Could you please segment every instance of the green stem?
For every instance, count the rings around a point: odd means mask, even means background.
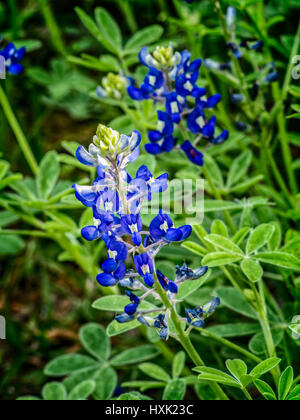
[[[171,318],[173,322],[180,342],[182,346],[185,350],[195,365],[196,366],[206,366],[198,353],[194,347],[188,335],[186,335],[176,312],[174,308],[171,304],[169,300],[158,279],[156,272],[154,274],[156,289],[162,300],[166,308],[170,310],[171,314]],[[224,392],[220,386],[216,383],[211,383],[210,385],[216,396],[221,400],[229,400],[229,399]]]
[[[0,102],[2,106],[3,111],[9,123],[11,128],[15,135],[21,149],[26,159],[28,164],[32,171],[35,176],[38,172],[39,168],[36,160],[32,152],[28,142],[16,117],[13,111],[6,94],[1,85],[0,86]]]
[[[60,29],[55,19],[49,0],[40,0],[41,8],[42,13],[47,26],[49,30],[51,36],[51,40],[53,45],[58,52],[64,56],[68,56],[68,53],[63,41]]]
[[[259,294],[254,284],[253,290],[255,294],[258,306],[259,306],[259,317],[265,340],[267,346],[268,354],[270,358],[277,357],[277,354],[270,325],[267,312],[266,299],[265,301],[264,288],[263,282],[261,279],[258,283],[259,289]],[[278,384],[281,374],[279,366],[277,366],[272,372],[276,384]]]
[[[205,166],[203,166],[203,173],[209,184],[213,194],[215,196],[216,200],[223,200],[221,193],[217,190],[208,170],[207,170]],[[228,211],[224,211],[223,213],[226,220],[226,221],[233,232],[235,233],[237,230],[234,224]]]
[[[246,388],[242,388],[242,390],[245,395],[247,399],[247,400],[252,401],[253,401],[253,399],[250,394]]]

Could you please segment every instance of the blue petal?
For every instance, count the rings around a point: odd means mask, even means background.
[[[114,259],[110,258],[103,263],[102,268],[104,272],[110,274],[114,272],[118,267],[118,264]]]
[[[114,286],[116,285],[118,281],[113,275],[105,273],[104,273],[97,275],[97,282],[101,285],[105,287],[109,287]]]
[[[89,241],[93,241],[100,238],[101,234],[100,235],[99,229],[94,226],[87,226],[89,227],[84,227],[81,232],[83,238]]]
[[[144,280],[145,284],[149,287],[153,287],[153,286],[155,282],[154,278],[152,274],[146,274],[148,275],[144,276]]]
[[[122,324],[125,323],[129,322],[135,319],[135,317],[133,316],[131,316],[125,313],[120,315],[115,318],[117,322]]]
[[[83,146],[79,146],[76,152],[76,157],[79,162],[87,166],[93,166],[91,167],[97,166],[96,164],[96,160]]]

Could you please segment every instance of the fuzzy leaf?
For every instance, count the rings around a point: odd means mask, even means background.
[[[164,392],[163,396],[163,400],[166,401],[179,401],[183,400],[186,392],[186,386],[185,382],[181,379],[175,379],[168,384]]]
[[[107,337],[105,329],[100,325],[91,323],[86,325],[81,328],[80,333],[80,339],[83,346],[86,350],[88,352],[93,356],[103,361],[108,359],[110,355],[110,342]]]
[[[260,249],[269,242],[273,234],[275,229],[273,225],[269,224],[265,224],[256,228],[250,237],[248,241],[247,248],[247,254],[250,254]]]
[[[248,258],[243,260],[241,264],[241,268],[246,277],[252,282],[254,283],[260,281],[262,278],[264,273],[260,263],[253,259]]]

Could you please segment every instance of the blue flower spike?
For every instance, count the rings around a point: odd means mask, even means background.
[[[106,258],[102,259],[96,280],[101,287],[112,287],[119,286],[125,289],[125,293],[129,300],[122,312],[115,317],[116,321],[122,324],[136,321],[150,328],[155,329],[162,340],[167,340],[172,334],[169,329],[170,307],[176,308],[177,298],[180,287],[184,281],[198,279],[207,273],[207,267],[190,270],[185,263],[181,268],[176,267],[176,275],[174,279],[166,277],[162,272],[156,269],[156,258],[161,249],[173,243],[185,241],[192,234],[192,226],[184,225],[176,228],[170,216],[160,209],[147,230],[148,223],[143,223],[142,210],[143,203],[152,200],[154,194],[166,191],[168,187],[168,174],[164,173],[156,178],[145,164],[137,170],[135,179],[129,175],[127,168],[138,156],[141,137],[140,132],[134,131],[131,136],[121,135],[112,129],[99,125],[92,144],[86,149],[80,146],[76,154],[79,161],[86,166],[96,168],[96,178],[91,186],[73,185],[76,198],[87,208],[92,210],[94,224],[82,228],[82,237],[88,241],[103,240],[107,249]],[[217,308],[217,301],[196,309],[198,318],[205,319]],[[166,124],[162,129],[163,134],[173,126],[172,117],[164,112],[162,119]],[[161,300],[155,307],[145,300],[149,297]],[[188,63],[189,59],[188,54],[183,65],[190,69],[192,75],[196,70]],[[172,55],[166,54],[160,62],[167,66]],[[191,316],[187,311],[186,324],[191,323]],[[150,59],[145,52],[142,59],[150,63]],[[161,294],[165,292],[166,298],[170,304],[169,308]],[[159,54],[153,54],[153,60],[159,60]],[[166,126],[170,119],[170,128]],[[143,305],[144,300],[148,305]],[[177,65],[181,64],[177,59]],[[129,263],[130,269],[126,268]]]
[[[175,51],[171,43],[168,47],[157,47],[152,54],[146,46],[140,51],[139,58],[141,64],[147,68],[148,72],[140,88],[134,79],[128,79],[128,93],[132,100],[140,101],[147,100],[152,100],[155,106],[158,105],[157,118],[157,129],[148,132],[149,143],[144,146],[149,154],[156,155],[172,151],[181,141],[177,134],[179,125],[181,130],[185,125],[192,134],[200,134],[207,124],[206,110],[215,108],[221,100],[221,94],[216,94],[208,98],[206,89],[198,85],[199,76],[202,63],[201,59],[192,60],[190,52],[186,50],[180,53]],[[220,144],[227,139],[228,135],[224,135],[220,138],[214,139],[209,138],[210,143],[216,145]],[[200,159],[189,159],[196,165],[203,166],[203,154]],[[225,64],[222,68],[218,63],[217,68],[225,69]],[[179,149],[185,151],[180,144]]]

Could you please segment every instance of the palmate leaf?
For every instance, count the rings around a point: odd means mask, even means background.
[[[273,234],[275,229],[273,225],[269,224],[264,224],[256,228],[250,237],[247,244],[247,254],[250,254],[260,249],[269,242],[272,237]]]
[[[260,263],[253,259],[244,259],[241,264],[241,268],[243,272],[248,279],[249,280],[254,283],[259,281],[262,279],[263,275],[263,270],[260,264]]]
[[[253,153],[250,151],[246,151],[240,155],[232,164],[229,171],[226,187],[229,188],[233,186],[233,185],[237,185],[240,180],[246,175],[251,164],[253,157]]]

